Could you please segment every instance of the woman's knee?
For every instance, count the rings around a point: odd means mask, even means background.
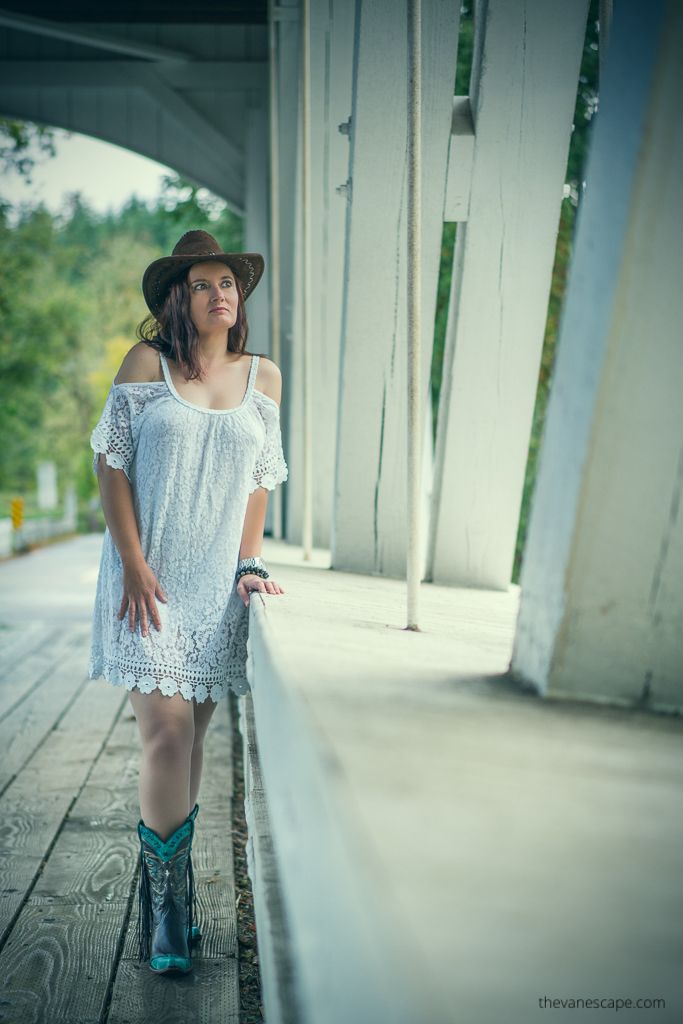
[[[176,719],[169,719],[160,722],[151,730],[143,744],[145,752],[157,761],[173,763],[190,757],[192,752],[194,739],[192,724]]]

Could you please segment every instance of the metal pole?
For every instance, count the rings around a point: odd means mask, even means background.
[[[407,481],[407,630],[419,630],[420,552],[421,401],[421,369],[420,358],[421,336],[421,0],[408,0],[408,258],[408,312]]]
[[[304,476],[303,485],[303,559],[310,562],[312,554],[312,380],[311,269],[311,194],[310,171],[311,148],[310,141],[310,0],[303,0],[303,38],[302,42],[303,70],[302,90],[303,94],[303,161],[302,188],[304,269],[303,294],[304,331],[303,346],[303,378],[304,429],[303,448]]]
[[[274,14],[274,0],[269,0],[268,11],[269,45],[269,74],[270,96],[269,110],[270,156],[270,215],[271,305],[271,357],[274,363],[279,366],[281,361],[280,309],[280,229],[279,194],[279,106],[278,79],[277,29]],[[277,485],[273,494],[273,535],[275,539],[282,539],[282,495],[281,486]]]

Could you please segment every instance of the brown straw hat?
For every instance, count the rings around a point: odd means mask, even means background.
[[[260,254],[250,253],[224,253],[215,239],[204,230],[192,230],[183,235],[176,245],[171,256],[158,259],[148,266],[143,277],[142,287],[145,300],[151,312],[156,316],[160,313],[172,283],[178,275],[196,263],[212,260],[222,262],[229,266],[240,281],[245,299],[251,294],[259,282],[264,272],[264,260]]]

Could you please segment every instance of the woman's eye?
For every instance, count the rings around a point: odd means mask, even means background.
[[[230,279],[225,279],[222,283],[221,287],[232,287],[232,280]]]
[[[205,284],[203,283],[197,283],[194,287],[195,291],[205,288]]]

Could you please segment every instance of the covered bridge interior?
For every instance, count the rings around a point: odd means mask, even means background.
[[[295,614],[266,602],[253,608],[252,695],[242,702],[244,729],[262,765],[252,769],[253,857],[265,1001],[268,1022],[528,1021],[549,977],[557,995],[593,986],[667,997],[667,1021],[683,1006],[673,949],[680,946],[680,802],[680,713],[683,708],[683,371],[681,267],[683,148],[683,2],[625,0],[600,4],[604,67],[519,594],[510,581],[589,0],[478,0],[474,6],[474,55],[469,95],[454,96],[460,11],[455,0],[422,0],[422,556],[427,623],[408,651],[393,612],[406,571],[407,119],[407,16],[397,0],[325,0],[57,3],[24,0],[0,10],[0,114],[86,133],[153,158],[220,196],[245,218],[244,250],[264,253],[268,276],[248,306],[254,348],[281,364],[285,385],[282,413],[289,481],[269,511],[272,534],[305,551],[329,547],[333,572],[292,566],[291,586],[316,593],[318,605],[293,597]],[[432,444],[429,382],[443,222],[457,222],[436,445]],[[419,907],[408,894],[409,813],[440,846]],[[544,758],[566,779],[555,794],[571,835],[566,849],[533,839],[534,819],[554,806]],[[400,750],[453,783],[443,786],[419,771],[420,793],[399,775]],[[579,813],[585,795],[570,754],[579,747],[599,798]],[[395,938],[421,908],[435,928],[415,928],[403,951]],[[550,699],[527,713],[520,687]],[[601,833],[585,862],[577,835]],[[537,752],[521,771],[520,737]],[[486,980],[487,948],[496,964],[496,981]],[[491,757],[481,759],[467,735],[477,736]],[[509,723],[489,745],[500,713]],[[551,921],[559,903],[567,914],[561,927]]]

